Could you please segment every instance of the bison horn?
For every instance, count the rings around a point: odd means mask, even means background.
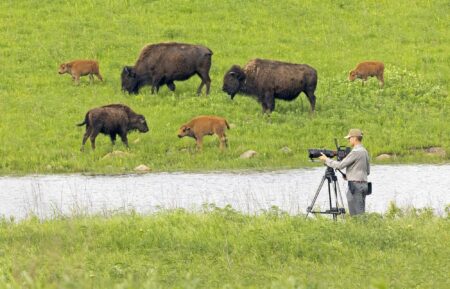
[[[127,66],[126,67],[125,65],[124,70],[127,74],[131,74],[132,72],[132,71],[131,67]]]

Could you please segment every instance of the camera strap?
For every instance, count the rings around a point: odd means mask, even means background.
[[[340,173],[341,173],[341,174],[345,181],[347,178],[345,173],[344,173],[339,169],[336,170]]]

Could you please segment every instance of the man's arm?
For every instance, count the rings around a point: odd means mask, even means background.
[[[327,158],[325,162],[327,166],[337,169],[343,169],[355,162],[356,158],[356,154],[352,151],[341,161],[335,161],[329,158]]]

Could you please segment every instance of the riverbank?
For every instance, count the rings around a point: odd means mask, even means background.
[[[450,230],[448,217],[436,217],[428,210],[414,210],[404,211],[392,206],[384,215],[372,214],[359,218],[347,218],[336,223],[328,219],[306,219],[302,216],[289,216],[274,208],[259,216],[243,215],[230,208],[205,207],[204,212],[193,214],[181,210],[162,212],[145,217],[136,214],[118,215],[107,217],[79,217],[43,221],[33,218],[16,223],[0,221],[0,288],[223,288],[427,288],[445,288],[448,284],[448,265]]]

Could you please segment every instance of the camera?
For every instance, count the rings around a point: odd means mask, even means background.
[[[351,149],[350,147],[340,146],[339,145],[337,141],[337,139],[334,139],[336,147],[336,150],[320,149],[308,149],[309,158],[312,160],[321,156],[322,153],[329,158],[337,157],[337,160],[340,161],[342,160],[350,153]]]

